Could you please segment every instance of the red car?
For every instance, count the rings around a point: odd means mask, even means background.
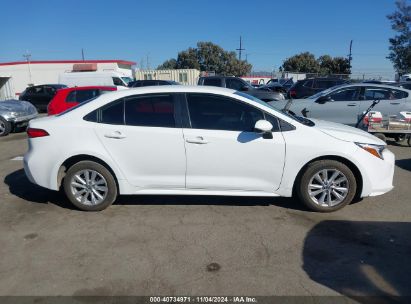
[[[88,86],[86,87],[78,87],[66,88],[58,90],[56,94],[53,98],[48,105],[47,109],[48,115],[55,115],[75,106],[80,103],[90,99],[98,96],[106,92],[115,91],[118,89],[116,87],[106,86]]]

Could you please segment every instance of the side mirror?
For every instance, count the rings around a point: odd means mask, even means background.
[[[265,120],[260,120],[256,122],[254,129],[259,133],[263,133],[263,134],[267,133],[271,133],[273,126],[269,121]]]
[[[329,96],[322,96],[318,98],[315,102],[319,104],[325,104],[325,103],[330,101],[333,99]]]
[[[248,86],[244,86],[239,90],[242,91],[248,91],[249,89],[249,87]]]

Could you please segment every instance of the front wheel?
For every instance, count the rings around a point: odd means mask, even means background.
[[[64,179],[64,191],[69,200],[79,209],[85,211],[100,211],[111,205],[115,200],[117,196],[117,186],[114,178],[110,171],[100,164],[90,161],[80,161],[69,168]]]
[[[321,160],[309,164],[301,177],[300,182],[297,188],[297,194],[303,203],[311,210],[321,212],[331,212],[342,208],[352,202],[356,194],[357,188],[357,184],[356,179],[352,171],[344,164],[340,162],[332,160]]]
[[[11,123],[6,120],[2,117],[0,117],[0,137],[8,135],[11,131],[12,128]]]

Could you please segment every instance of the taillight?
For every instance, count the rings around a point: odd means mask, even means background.
[[[30,128],[29,129],[28,127],[27,132],[29,138],[33,138],[49,136],[49,133],[46,131],[42,129]]]
[[[294,90],[290,90],[289,93],[291,97],[295,98],[297,96],[297,92]]]

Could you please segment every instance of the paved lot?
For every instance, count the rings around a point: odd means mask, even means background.
[[[123,197],[114,205],[101,213],[87,213],[74,210],[62,194],[40,188],[29,183],[22,169],[22,161],[10,159],[23,155],[26,149],[25,134],[13,134],[0,140],[0,263],[0,295],[245,295],[411,295],[410,275],[411,271],[411,147],[390,146],[398,159],[395,178],[395,190],[381,197],[368,198],[332,214],[319,214],[308,212],[297,202],[291,199],[220,197],[134,196]]]

